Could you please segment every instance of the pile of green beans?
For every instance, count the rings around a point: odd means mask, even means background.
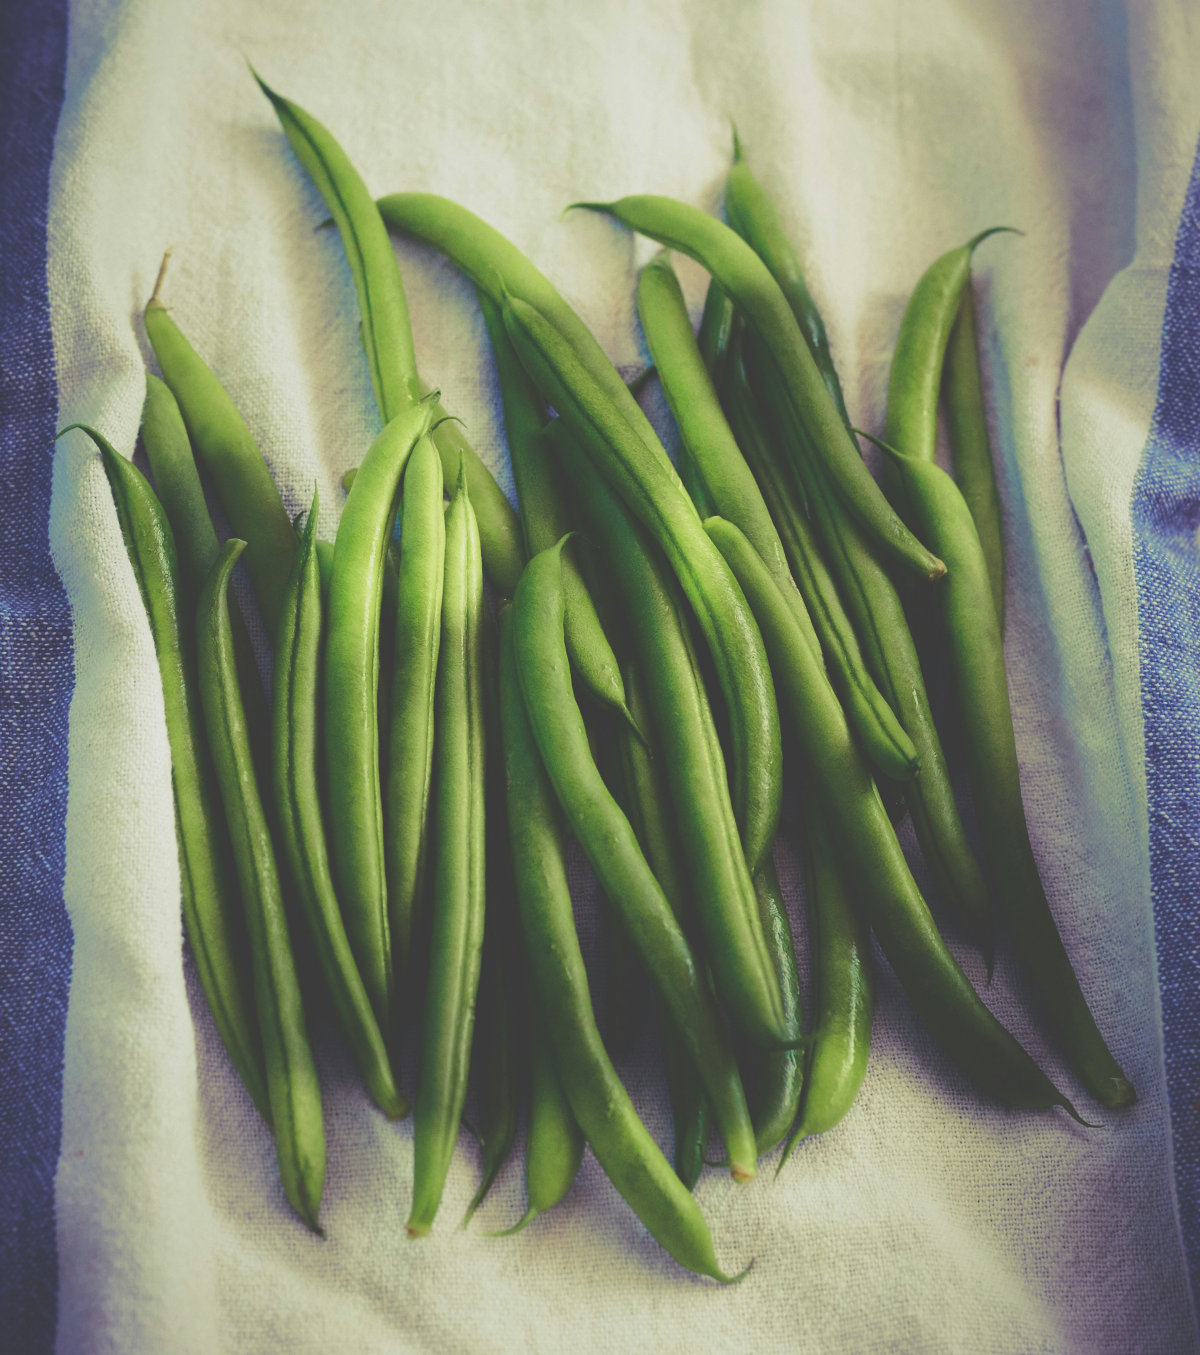
[[[327,1151],[310,1027],[332,1012],[376,1106],[391,1121],[408,1115],[398,1069],[406,1046],[417,1049],[407,1234],[429,1234],[452,1173],[472,1081],[483,1171],[465,1225],[504,1169],[525,1123],[526,1210],[500,1236],[523,1230],[570,1192],[587,1146],[649,1232],[688,1270],[729,1283],[693,1193],[717,1131],[723,1169],[743,1183],[779,1148],[777,1169],[848,1115],[868,1068],[873,1007],[871,933],[932,1037],[986,1096],[1020,1108],[1077,1110],[987,1007],[942,934],[960,930],[981,948],[990,978],[994,895],[1034,997],[1083,1088],[1106,1108],[1135,1100],[1076,979],[1029,845],[1005,671],[1003,516],[989,445],[969,269],[987,230],[936,260],[916,286],[897,340],[889,391],[882,491],[859,454],[826,329],[777,210],[735,141],[722,221],[675,200],[642,194],[594,209],[700,262],[712,274],[698,335],[666,253],[642,269],[636,301],[653,368],[680,432],[678,467],[588,328],[528,258],[467,209],[430,194],[400,193],[377,202],[328,128],[259,80],[297,160],[322,196],[346,250],[381,429],[350,458],[336,539],[317,539],[318,494],[277,479],[219,378],[165,308],[165,256],[143,320],[163,378],[148,373],[141,437],[154,485],[92,428],[158,658],[174,789],[184,925],[216,1029],[275,1143],[284,1196],[317,1235]],[[419,369],[391,228],[442,251],[475,283],[494,358],[517,499],[516,512]],[[598,1026],[565,870],[568,833],[591,865],[604,899],[606,1031]],[[640,1046],[654,1028],[675,1128],[672,1165],[643,1126],[613,1063]],[[807,1026],[793,919],[773,861],[786,782],[806,879]],[[274,656],[270,699],[229,580],[241,559]],[[983,846],[981,867],[962,824],[943,739],[966,763]],[[960,720],[939,730],[921,666],[944,654]],[[935,913],[919,891],[895,827],[907,812],[931,874]],[[939,398],[946,412],[955,477],[935,465]],[[233,530],[220,544],[202,474]]]

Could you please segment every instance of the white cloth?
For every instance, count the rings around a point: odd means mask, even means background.
[[[1100,1130],[991,1103],[939,1052],[882,963],[871,1064],[858,1102],[844,1124],[743,1188],[711,1169],[696,1190],[726,1267],[755,1269],[732,1290],[688,1277],[645,1232],[589,1156],[567,1201],[514,1239],[484,1238],[524,1210],[519,1147],[469,1232],[457,1227],[479,1177],[478,1151],[463,1134],[432,1237],[407,1241],[412,1122],[389,1127],[369,1103],[341,1040],[318,1034],[330,1154],[321,1243],[288,1212],[268,1136],[240,1088],[181,955],[178,876],[162,701],[151,641],[98,460],[80,434],[58,444],[51,528],[53,554],[75,611],[76,687],[71,713],[66,896],[75,935],[57,1192],[61,1352],[425,1352],[458,1350],[1183,1353],[1198,1348],[1173,1200],[1152,933],[1129,496],[1154,401],[1167,265],[1200,124],[1200,32],[1189,0],[1145,4],[862,0],[839,4],[532,3],[275,0],[77,0],[53,176],[48,274],[63,423],[86,419],[131,453],[151,354],[139,318],[164,248],[175,247],[165,300],[247,418],[294,512],[321,486],[322,535],[332,536],[343,497],[336,482],[378,429],[351,278],[337,233],[314,230],[326,214],[242,60],[332,129],[374,192],[431,189],[468,205],[524,249],[577,308],[616,363],[632,373],[646,353],[632,304],[636,267],[652,249],[598,216],[558,216],[568,202],[652,190],[718,210],[732,118],[801,248],[856,422],[880,430],[891,350],[907,296],[928,262],[985,226],[1011,223],[1026,234],[989,239],[976,258],[982,341],[1010,568],[1007,654],[1027,807],[1051,899],[1088,999],[1142,1099],[1121,1116],[1097,1111],[1046,1040],[1005,944],[987,1000]],[[421,366],[510,491],[493,369],[472,288],[441,258],[407,243],[398,246]],[[670,1119],[652,1034],[628,1067],[635,1099],[664,1144]],[[795,857],[779,849],[798,934],[804,935]],[[679,271],[697,312],[705,276],[684,260]]]

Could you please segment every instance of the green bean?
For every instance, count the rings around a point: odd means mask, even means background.
[[[748,915],[762,938],[756,895],[739,842],[723,755],[686,621],[685,607],[677,582],[659,551],[558,419],[547,432],[571,479],[593,540],[602,548],[608,573],[644,672],[653,722],[663,746],[663,759],[700,923],[719,995],[736,1026],[752,1041],[768,1045],[786,1043],[781,1037],[782,1012],[766,1024],[758,1014],[774,1000],[754,951]],[[765,988],[755,993],[749,985],[761,982]],[[778,993],[773,967],[767,971]],[[772,966],[767,952],[764,967]]]
[[[274,705],[271,725],[274,766],[274,790],[282,850],[315,945],[321,969],[339,1021],[374,1099],[390,1120],[404,1117],[409,1107],[396,1086],[386,1047],[351,951],[331,875],[323,825],[318,777],[318,713],[323,614],[315,535],[319,499],[315,494],[281,612],[274,664]]]
[[[57,435],[80,428],[98,448],[116,507],[120,529],[147,616],[159,666],[171,763],[184,924],[201,983],[218,1032],[255,1106],[269,1125],[271,1118],[260,1040],[254,1018],[253,991],[245,951],[245,941],[229,859],[229,842],[210,756],[206,745],[196,676],[194,628],[182,620],[185,593],[175,542],[164,510],[140,471],[93,428],[74,423]]]
[[[526,1145],[525,1168],[527,1195],[527,1211],[515,1226],[495,1235],[508,1236],[522,1230],[537,1216],[558,1204],[573,1184],[581,1164],[585,1141],[555,1068],[544,1017],[535,1021],[531,1033],[531,1093]]]
[[[920,664],[898,592],[884,567],[876,560],[857,528],[841,510],[813,459],[802,456],[792,463],[800,473],[813,521],[841,587],[841,595],[853,619],[870,669],[916,747],[922,768],[920,775],[906,786],[906,797],[921,850],[929,867],[938,898],[964,922],[981,949],[990,976],[993,962],[991,909],[983,874],[967,841],[930,707]],[[765,389],[769,404],[772,390],[768,383]]]
[[[414,1117],[414,1196],[407,1227],[410,1237],[427,1235],[437,1211],[458,1133],[466,1094],[485,920],[486,878],[485,817],[486,742],[483,679],[483,587],[481,549],[464,470],[461,466],[446,522],[446,558],[442,613],[442,635],[436,684],[433,821],[435,854],[430,953]]]
[[[574,205],[606,213],[628,227],[692,257],[711,272],[761,339],[773,375],[779,383],[782,408],[794,437],[803,436],[816,448],[840,497],[872,540],[888,558],[916,575],[936,580],[946,568],[917,541],[885,499],[861,459],[823,381],[788,303],[771,273],[747,243],[730,228],[696,208],[666,197],[640,194],[607,204],[581,203]]]
[[[484,1176],[463,1220],[464,1227],[486,1195],[515,1144],[524,1058],[529,1036],[523,998],[527,982],[520,944],[511,851],[508,839],[505,778],[499,708],[498,640],[492,616],[485,606],[481,613],[486,745],[486,894],[484,935],[472,1056],[477,1092],[477,1124],[484,1157]]]
[[[324,200],[338,228],[356,286],[363,323],[362,342],[368,358],[372,381],[382,420],[386,424],[419,399],[415,356],[408,310],[399,268],[385,227],[363,180],[328,129],[296,104],[274,92],[252,69],[256,81],[275,109],[292,149]]]
[[[717,518],[704,524],[730,562],[759,618],[789,708],[800,748],[828,817],[840,862],[853,891],[864,900],[872,926],[887,959],[922,1021],[950,1056],[987,1092],[1013,1105],[1034,1109],[1062,1106],[1078,1121],[1078,1114],[1016,1040],[982,1003],[943,941],[911,875],[894,832],[828,680],[806,646],[786,643],[782,634],[795,623],[763,563],[737,528]]]
[[[391,691],[390,752],[383,804],[387,893],[394,974],[402,984],[408,980],[417,914],[425,895],[434,735],[434,695],[440,642],[445,552],[442,466],[430,439],[424,436],[415,447],[405,470],[399,567],[392,606],[396,635]]]
[[[809,644],[817,651],[820,647],[814,624],[790,570],[780,536],[757,482],[724,416],[695,341],[681,291],[668,261],[663,255],[644,268],[638,286],[638,304],[648,342],[686,446],[716,513],[737,524],[751,541],[770,570]],[[835,598],[822,593],[813,576],[822,569],[806,560],[809,589],[823,606],[822,629],[830,641],[830,665],[836,676],[839,693],[845,693],[855,725],[876,765],[897,780],[911,779],[919,768],[915,748],[866,672],[857,644]],[[739,407],[740,421],[751,442],[757,435],[752,407]],[[748,457],[761,462],[766,458],[753,446]],[[726,357],[736,367],[736,351]]]
[[[746,241],[767,267],[780,289],[795,318],[826,388],[843,423],[849,424],[843,393],[833,360],[822,316],[813,302],[795,249],[783,228],[775,205],[746,163],[740,141],[734,130],[734,161],[725,184],[725,210],[730,227]]]
[[[507,297],[504,306],[505,323],[524,366],[602,472],[665,551],[704,632],[729,711],[733,742],[733,797],[747,863],[753,874],[772,844],[779,819],[781,750],[777,707],[760,635],[726,566],[704,534],[694,508],[676,477],[669,479],[567,343],[544,317],[519,298]],[[769,999],[760,1016],[765,1027],[782,1021],[778,990],[756,911],[743,922],[744,960],[756,977],[746,996],[762,993]]]
[[[253,437],[223,386],[186,339],[159,298],[170,255],[169,250],[162,263],[153,293],[144,310],[145,328],[166,382],[178,403],[193,449],[211,477],[234,535],[247,541],[245,564],[269,634],[273,634],[296,549],[296,536],[272,474]]]
[[[501,313],[485,292],[480,292],[480,301],[495,358],[503,405],[507,441],[520,510],[526,557],[531,557],[553,544],[571,529],[560,471],[546,447],[542,429],[546,419],[546,405],[521,366],[505,330]],[[566,633],[568,652],[574,669],[592,697],[626,721],[630,719],[619,667],[579,568],[573,542],[563,555],[564,580],[567,596]]]
[[[973,290],[968,277],[946,351],[942,383],[942,396],[956,481],[971,512],[988,565],[988,572],[1002,638],[1005,626],[1005,572],[1002,512],[990,449],[977,342]]]
[[[350,490],[337,533],[329,595],[329,627],[324,660],[324,715],[330,839],[334,876],[353,952],[381,1029],[391,1030],[392,968],[385,876],[378,723],[379,633],[384,560],[394,520],[394,505],[404,469],[415,445],[428,432],[433,413],[430,401],[405,410],[383,429],[367,453]]]
[[[839,866],[825,817],[811,789],[805,793],[803,811],[804,859],[812,962],[813,1016],[812,1042],[808,1050],[800,1118],[789,1137],[779,1165],[781,1169],[800,1139],[830,1130],[846,1116],[859,1090],[868,1064],[873,1006],[873,986],[869,931]]]
[[[769,1051],[751,1048],[744,1062],[747,1095],[755,1130],[758,1155],[762,1157],[771,1151],[786,1137],[796,1118],[804,1079],[804,1058],[799,1048]],[[765,931],[770,939],[772,953],[794,1039],[801,1040],[801,992],[792,931],[773,860],[769,855],[754,880]]]
[[[425,193],[397,193],[378,200],[379,211],[389,228],[424,242],[445,255],[500,307],[505,293],[523,299],[540,311],[575,351],[579,359],[670,477],[678,478],[654,430],[622,378],[585,325],[544,275],[506,238],[467,209],[443,197]]]
[[[564,811],[608,899],[619,912],[658,993],[687,1042],[710,1099],[728,1153],[734,1180],[749,1180],[755,1173],[754,1138],[729,1036],[684,935],[641,851],[629,822],[609,794],[591,758],[582,720],[571,690],[563,636],[563,599],[558,547],[537,555],[527,566],[514,600],[514,624],[521,691],[540,753]]]
[[[926,531],[944,551],[953,576],[941,598],[942,612],[957,693],[964,715],[964,739],[971,785],[987,856],[998,885],[997,893],[1024,973],[1069,1061],[1092,1096],[1107,1107],[1132,1105],[1137,1097],[1099,1032],[1069,960],[1044,891],[1028,835],[998,619],[989,603],[991,585],[985,557],[967,505],[953,480],[935,464],[894,452],[911,507]]]
[[[629,803],[626,811],[641,848],[674,915],[694,949],[698,947],[697,922],[687,886],[670,794],[664,775],[662,750],[654,729],[649,699],[637,660],[629,659],[625,665],[626,688],[634,716],[645,737],[638,740],[622,729],[619,745]],[[709,1138],[710,1112],[701,1077],[663,1004],[658,1004],[659,1029],[674,1123],[674,1166],[684,1185],[693,1188],[702,1168]]]
[[[484,571],[501,597],[512,597],[525,561],[520,521],[491,472],[472,447],[460,423],[449,416],[435,397],[434,404],[435,425],[432,436],[442,462],[444,480],[449,484],[456,479],[460,462],[463,466],[480,536]],[[433,393],[427,383],[420,381],[419,388],[424,399]]]
[[[604,1049],[590,1002],[588,980],[577,936],[566,872],[564,832],[560,810],[540,757],[522,700],[511,606],[500,611],[501,700],[508,793],[508,819],[524,938],[545,1031],[558,1077],[580,1129],[612,1183],[657,1241],[684,1267],[722,1282],[732,1280],[718,1266],[710,1233],[697,1204],[667,1162],[639,1118]]]
[[[325,644],[325,765],[329,786],[329,847],[347,933],[381,1030],[391,1029],[391,954],[383,846],[383,814],[379,769],[379,622],[385,558],[395,511],[395,499],[410,453],[428,431],[434,412],[427,400],[396,416],[371,445],[345,502],[333,550],[333,574],[329,581],[329,634]]]
[[[307,1031],[272,838],[257,787],[236,670],[226,597],[229,577],[246,543],[233,538],[220,550],[199,598],[196,623],[199,686],[207,737],[226,814],[248,930],[259,1028],[262,1040],[278,1162],[287,1198],[311,1230],[321,1234],[318,1217],[325,1175],[326,1153],[319,1085]]]
[[[987,237],[1010,228],[998,227],[981,232],[965,244],[939,257],[920,278],[906,308],[894,350],[888,389],[886,441],[901,452],[932,463],[936,450],[938,397],[946,348],[960,307],[962,292],[970,276],[970,263],[975,248]]]
[[[155,484],[155,492],[167,516],[176,543],[187,608],[193,612],[202,586],[219,548],[185,426],[177,404],[167,385],[148,372],[141,436]],[[235,655],[259,781],[265,784],[270,775],[270,718],[264,691],[248,631],[235,598],[229,600]]]

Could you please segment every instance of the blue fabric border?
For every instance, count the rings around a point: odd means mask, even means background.
[[[1161,363],[1156,406],[1133,494],[1132,512],[1148,801],[1151,879],[1177,1197],[1193,1292],[1200,1308],[1200,739],[1200,415],[1200,153],[1198,149],[1177,234],[1161,341]]]
[[[11,1355],[47,1355],[54,1350],[57,1306],[57,1263],[53,1183],[60,1149],[64,1031],[72,957],[72,934],[62,895],[67,791],[67,725],[74,675],[70,610],[48,550],[51,458],[58,402],[46,280],[49,173],[66,72],[67,15],[66,0],[20,0],[0,7],[0,369],[0,821],[0,1217],[0,1346]]]

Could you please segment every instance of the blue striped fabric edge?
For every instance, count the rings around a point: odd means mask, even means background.
[[[1132,525],[1138,606],[1139,650],[1148,804],[1151,883],[1177,1203],[1194,1299],[1200,1310],[1200,968],[1200,662],[1200,421],[1200,151],[1198,147],[1176,237],[1161,338],[1160,371],[1155,409],[1132,495]]]
[[[0,1079],[0,1346],[11,1355],[49,1355],[55,1346],[58,1282],[54,1193],[61,1139],[63,1051],[73,935],[63,900],[69,704],[74,686],[71,616],[65,593],[51,561],[48,536],[53,446],[58,397],[47,288],[47,216],[51,159],[63,96],[67,34],[67,0],[7,5],[0,16],[0,328],[0,483],[5,491],[0,529],[0,823]]]

